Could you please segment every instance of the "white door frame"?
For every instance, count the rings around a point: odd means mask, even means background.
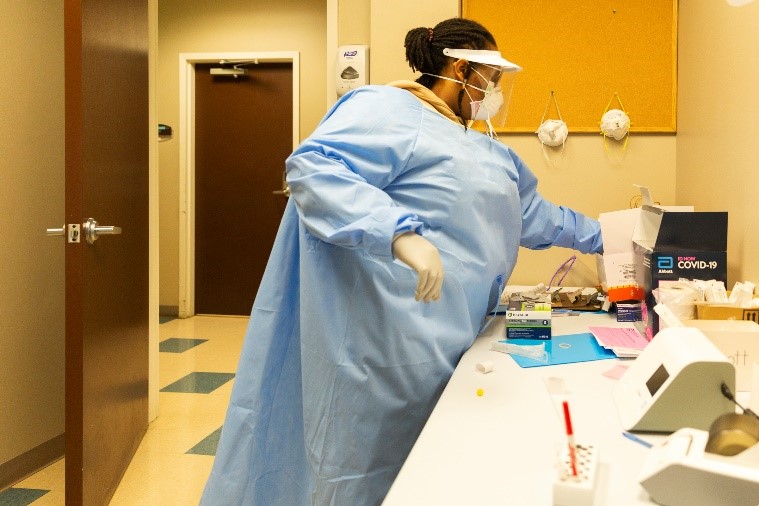
[[[299,143],[299,51],[283,51],[281,52],[230,52],[208,53],[179,53],[180,105],[179,140],[180,153],[179,158],[180,186],[179,193],[179,296],[178,317],[186,318],[194,315],[195,269],[195,84],[195,64],[224,61],[257,60],[261,62],[292,62],[293,91],[292,118],[292,144],[294,150]]]

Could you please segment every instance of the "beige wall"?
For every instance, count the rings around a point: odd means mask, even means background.
[[[511,146],[520,155],[539,178],[539,189],[543,196],[558,204],[565,205],[594,218],[603,212],[629,208],[631,199],[638,194],[633,184],[649,185],[655,199],[665,204],[673,204],[675,200],[674,188],[675,184],[676,144],[674,135],[654,135],[632,134],[621,162],[606,155],[601,134],[569,134],[563,157],[556,167],[549,164],[544,157],[536,135],[523,134],[502,136],[503,141]],[[556,248],[540,251],[522,249],[510,283],[517,284],[536,284],[542,282],[548,284],[556,269],[574,252],[568,249]],[[563,282],[565,286],[592,286],[597,283],[595,258],[588,255],[578,255],[581,263],[576,263]]]
[[[607,157],[599,134],[570,134],[563,157],[557,166],[546,163],[535,135],[523,134],[502,135],[500,140],[512,146],[539,178],[542,195],[557,203],[567,205],[594,218],[600,213],[628,207],[635,192],[634,183],[649,185],[656,199],[664,204],[694,204],[699,210],[730,210],[729,280],[759,279],[759,262],[753,261],[759,241],[751,232],[748,218],[752,194],[748,189],[758,176],[751,169],[751,142],[741,140],[742,128],[749,128],[750,115],[740,113],[759,109],[752,86],[759,68],[751,49],[756,47],[757,32],[749,27],[757,22],[757,3],[739,9],[728,6],[726,2],[692,2],[680,6],[678,135],[633,134],[622,160]],[[188,9],[185,2],[161,0],[159,35],[159,122],[177,122],[176,54],[180,51],[299,49],[278,45],[278,36],[265,37],[259,48],[252,35],[241,44],[239,21],[226,23],[232,12],[267,26],[275,25],[268,12],[260,18],[234,7],[234,0],[210,7]],[[402,40],[409,28],[433,25],[441,19],[459,15],[458,0],[432,0],[416,2],[397,0],[339,0],[338,5],[338,43],[370,43],[370,82],[377,84],[400,78],[414,78],[404,59]],[[175,231],[178,224],[178,157],[176,144],[164,143],[160,146],[161,196],[161,304],[177,305],[178,245]],[[511,281],[522,285],[549,281],[552,274],[572,252],[561,248],[538,252],[523,250]],[[302,97],[302,137],[309,133],[327,107],[316,91],[314,100]],[[594,258],[582,255],[564,284],[592,284],[596,282]],[[317,75],[324,74],[324,65],[315,62],[312,84],[318,85]],[[301,14],[322,16],[322,3],[317,1],[312,10]],[[726,169],[736,176],[723,177]],[[319,39],[322,34],[303,35]],[[290,24],[299,24],[300,14]],[[500,48],[508,57],[508,47]]]
[[[62,237],[46,237],[44,229],[62,226],[64,218],[64,145],[63,2],[46,0],[10,0],[3,3],[3,20],[0,24],[0,44],[3,48],[0,64],[0,139],[0,214],[5,222],[0,258],[0,417],[0,465],[64,432],[64,245]]]
[[[501,139],[515,148],[540,178],[540,190],[549,199],[572,207],[593,217],[603,212],[627,207],[634,192],[633,183],[647,184],[661,202],[674,203],[675,161],[675,135],[634,135],[622,161],[607,157],[599,134],[572,134],[561,162],[556,168],[545,161],[536,135],[504,135]],[[397,0],[343,0],[338,2],[338,44],[365,43],[370,44],[370,80],[374,84],[415,77],[405,60],[403,41],[407,30],[419,26],[434,26],[438,21],[459,15],[459,0],[439,0],[420,2]],[[213,13],[194,8],[189,11],[185,2],[161,0],[159,22],[158,116],[160,122],[178,121],[177,76],[177,53],[182,52],[293,49],[295,46],[280,47],[275,36],[262,46],[238,39],[240,32],[234,23],[231,28],[216,21],[235,11],[234,1],[228,1],[220,10],[214,6]],[[178,215],[178,147],[176,141],[160,144],[161,202],[161,305],[178,306],[178,301]],[[511,282],[528,284],[549,281],[554,271],[572,252],[561,248],[539,252],[523,250]],[[302,98],[302,138],[310,132],[326,110],[326,105],[314,90],[315,98]],[[582,256],[564,283],[591,284],[597,282],[593,257]],[[254,17],[259,24],[272,25],[268,11],[263,17],[239,11],[241,17]],[[318,72],[303,75],[325,75],[324,58],[316,64]],[[209,13],[210,19],[203,18],[204,12]],[[224,16],[217,14],[219,10],[226,11]],[[315,77],[310,83],[320,82]],[[298,25],[297,19],[289,24]]]
[[[373,84],[382,84],[400,79],[416,79],[405,59],[404,39],[409,30],[419,27],[431,27],[446,19],[459,16],[459,0],[425,0],[421,1],[395,0],[371,0],[371,49],[372,53],[371,70],[371,80]]]
[[[338,45],[357,44],[370,44],[370,18],[371,9],[370,0],[336,0],[338,4],[337,41]]]
[[[759,2],[736,8],[722,0],[705,2],[679,2],[679,83],[677,153],[677,204],[695,204],[698,211],[728,211],[728,284],[746,280],[759,283],[759,221],[755,217],[759,184],[756,135],[757,129],[755,116],[759,115],[759,57],[756,52],[759,45]]]
[[[156,101],[157,121],[179,128],[179,53],[293,51],[300,51],[300,113],[302,137],[311,132],[326,110],[326,0],[281,0],[277,2],[255,2],[236,0],[160,0],[158,16],[158,50],[156,72]],[[160,306],[179,307],[179,153],[178,130],[174,131],[174,139],[159,144],[160,252]]]

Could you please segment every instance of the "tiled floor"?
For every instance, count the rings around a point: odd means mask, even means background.
[[[111,506],[160,505],[197,505],[212,464],[231,390],[248,318],[197,316],[192,318],[168,320],[160,324],[159,395],[159,415],[149,428],[111,502]],[[64,504],[64,460],[55,463],[0,494],[0,506],[50,505],[59,506]]]

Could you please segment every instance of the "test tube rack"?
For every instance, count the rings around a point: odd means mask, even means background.
[[[577,473],[576,477],[573,473],[569,450],[566,445],[560,455],[556,477],[553,486],[553,505],[558,506],[590,506],[594,504],[598,478],[598,449],[594,445],[584,444],[575,444],[575,466]]]

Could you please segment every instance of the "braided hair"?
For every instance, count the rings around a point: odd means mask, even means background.
[[[414,28],[407,33],[404,43],[406,54],[406,58],[413,72],[418,71],[424,73],[416,81],[424,86],[430,88],[438,78],[427,74],[441,74],[442,70],[449,61],[447,56],[443,55],[443,49],[447,48],[456,49],[469,49],[480,50],[496,45],[495,39],[487,29],[475,21],[461,18],[452,18],[439,23],[433,28]]]

